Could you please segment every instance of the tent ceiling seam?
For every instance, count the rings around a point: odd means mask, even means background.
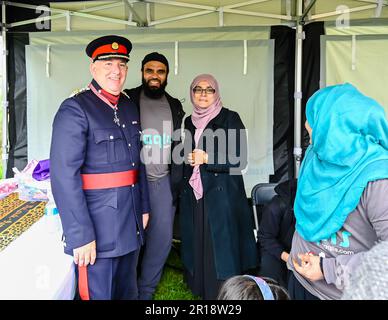
[[[177,75],[178,75],[179,61],[179,45],[178,41],[175,41],[175,57],[174,74]]]
[[[351,47],[352,53],[352,64],[351,68],[354,72],[356,69],[356,35],[352,35],[352,43]]]
[[[46,54],[46,77],[49,78],[50,78],[50,64],[51,60],[50,58],[51,54],[50,50],[51,48],[50,44],[47,45]]]
[[[248,41],[246,40],[243,41],[244,46],[244,50],[243,63],[243,75],[247,75],[248,59]]]

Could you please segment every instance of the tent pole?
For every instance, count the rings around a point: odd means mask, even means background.
[[[302,154],[301,141],[301,116],[302,94],[302,50],[304,35],[303,29],[303,25],[304,21],[301,19],[303,14],[303,0],[297,0],[297,21],[296,30],[295,63],[295,80],[294,103],[294,149],[293,151],[295,163],[295,178],[298,178],[299,174],[300,167]]]
[[[302,58],[303,40],[305,39],[305,35],[303,28],[308,13],[312,8],[317,0],[311,0],[309,4],[304,11],[303,7],[304,1],[302,0],[297,0],[296,17],[297,20],[296,27],[295,66],[295,74],[294,111],[294,149],[293,151],[295,163],[295,178],[298,178],[301,164],[302,156],[302,148],[301,144],[302,140],[302,93],[302,64],[303,56]]]
[[[2,163],[3,173],[1,178],[6,178],[8,155],[8,99],[7,66],[7,58],[6,35],[6,5],[5,1],[2,1],[2,146],[1,150],[2,156]]]

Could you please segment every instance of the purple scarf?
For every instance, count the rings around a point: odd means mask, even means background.
[[[190,95],[192,104],[194,108],[191,117],[193,123],[196,128],[194,138],[196,149],[198,145],[199,139],[207,125],[210,121],[218,115],[222,108],[222,104],[219,92],[219,88],[218,84],[216,80],[212,75],[208,74],[201,74],[195,78],[191,84],[190,89]],[[210,86],[215,89],[214,98],[214,102],[210,106],[206,108],[202,108],[195,104],[194,97],[193,88],[197,86],[200,81],[207,81]],[[193,172],[189,181],[189,183],[193,189],[197,201],[203,197],[203,187],[200,174],[200,167],[201,166],[197,165],[193,167]]]
[[[50,160],[48,159],[44,160],[42,160],[38,162],[38,163],[34,169],[32,175],[33,178],[38,181],[42,181],[47,179],[50,178]]]

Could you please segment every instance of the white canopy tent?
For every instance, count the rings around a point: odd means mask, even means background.
[[[51,32],[62,31],[70,32],[76,30],[126,30],[130,28],[170,28],[199,27],[216,27],[272,25],[285,24],[296,28],[295,63],[295,81],[294,100],[295,104],[294,145],[294,153],[297,177],[302,153],[301,141],[302,71],[302,50],[304,35],[303,28],[305,23],[326,20],[334,20],[336,28],[340,30],[349,29],[351,19],[388,17],[388,10],[383,9],[388,5],[388,1],[384,0],[263,0],[240,1],[236,0],[182,0],[178,1],[160,0],[135,1],[131,0],[118,0],[116,1],[85,1],[61,3],[53,3],[48,7],[6,1],[2,1],[2,25],[7,27],[2,29],[3,47],[2,53],[3,71],[3,92],[7,92],[6,53],[6,42],[7,30],[20,26],[33,23],[39,24],[44,28],[47,21],[51,20]],[[9,6],[38,10],[43,14],[39,18],[15,22],[7,24],[7,10]],[[3,125],[2,160],[5,165],[8,157],[7,129],[8,123],[7,113],[8,109],[7,95],[3,93]],[[364,29],[356,31],[362,33],[375,32]]]

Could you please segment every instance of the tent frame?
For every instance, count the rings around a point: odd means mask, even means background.
[[[1,1],[2,11],[1,21],[2,25],[2,37],[3,41],[2,50],[3,75],[2,79],[3,97],[2,101],[3,117],[2,126],[3,130],[1,151],[3,167],[3,178],[5,178],[9,150],[8,129],[9,112],[7,66],[7,56],[6,39],[8,29],[24,25],[62,18],[66,18],[66,31],[71,31],[71,17],[80,17],[125,25],[127,27],[151,27],[162,24],[191,18],[218,12],[219,16],[218,27],[224,27],[224,13],[249,16],[278,19],[292,24],[296,29],[295,62],[294,119],[294,148],[293,152],[295,161],[295,176],[298,178],[302,155],[301,140],[302,76],[302,52],[304,36],[303,26],[306,22],[306,18],[317,0],[310,0],[309,4],[305,7],[303,0],[296,0],[296,16],[291,16],[291,0],[286,0],[286,8],[287,14],[283,15],[252,11],[241,10],[241,7],[268,2],[273,0],[256,0],[244,1],[234,4],[217,7],[170,0],[115,0],[110,3],[76,11],[72,10],[66,10],[9,1]],[[380,16],[382,7],[388,5],[388,0],[355,0],[367,4],[349,9],[311,15],[307,21],[311,22],[324,18],[354,12],[376,9],[375,16]],[[18,7],[28,9],[45,11],[53,14],[42,17],[6,24],[6,6]],[[187,14],[156,20],[152,20],[151,13],[151,4],[181,7],[200,10],[199,11]],[[128,13],[128,20],[107,17],[89,13],[124,5]],[[146,3],[146,21],[143,21],[133,7],[134,3]]]

